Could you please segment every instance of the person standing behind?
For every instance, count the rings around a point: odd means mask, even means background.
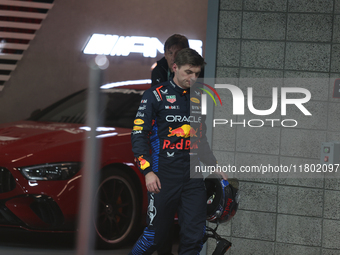
[[[170,80],[173,74],[172,67],[176,56],[178,51],[185,48],[189,48],[189,45],[188,40],[185,36],[178,34],[173,34],[173,35],[169,37],[166,41],[164,45],[164,57],[160,59],[157,63],[156,67],[152,70],[151,78],[152,82],[152,86],[154,86],[160,83]]]

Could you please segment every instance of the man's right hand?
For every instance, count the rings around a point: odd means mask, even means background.
[[[151,171],[145,175],[145,179],[147,190],[152,193],[159,193],[161,188],[161,184],[159,179],[157,175],[153,172]]]

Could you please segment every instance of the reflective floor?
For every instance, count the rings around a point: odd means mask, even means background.
[[[64,234],[42,233],[37,233],[14,229],[0,229],[0,254],[3,255],[75,255],[77,254],[76,249],[76,234]],[[131,249],[133,242],[125,247],[115,250],[97,250],[88,254],[95,255],[126,255]],[[175,233],[175,243],[173,246],[173,253],[177,255],[178,244],[178,240]]]

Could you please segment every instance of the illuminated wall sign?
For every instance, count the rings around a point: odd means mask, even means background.
[[[115,56],[127,56],[131,53],[142,53],[144,57],[149,57],[154,58],[157,56],[157,52],[164,54],[164,47],[162,43],[155,37],[129,36],[125,36],[98,34],[93,34],[86,45],[83,51],[86,54],[99,54]],[[201,40],[193,40],[189,39],[189,46],[194,49],[200,54],[202,55],[202,44],[203,44]]]

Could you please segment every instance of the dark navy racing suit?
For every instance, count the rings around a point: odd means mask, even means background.
[[[159,194],[148,193],[149,203],[147,225],[144,232],[135,245],[130,254],[152,254],[157,248],[162,246],[172,224],[176,211],[178,215],[180,227],[180,237],[179,254],[198,254],[202,247],[202,238],[204,234],[206,214],[206,193],[203,178],[190,178],[190,166],[199,165],[199,160],[208,165],[216,165],[216,160],[211,151],[205,135],[205,120],[200,113],[200,100],[201,94],[198,90],[190,95],[190,91],[182,89],[171,80],[153,87],[145,92],[135,119],[132,134],[132,141],[133,151],[140,169],[144,175],[152,171],[160,178],[161,188]]]

